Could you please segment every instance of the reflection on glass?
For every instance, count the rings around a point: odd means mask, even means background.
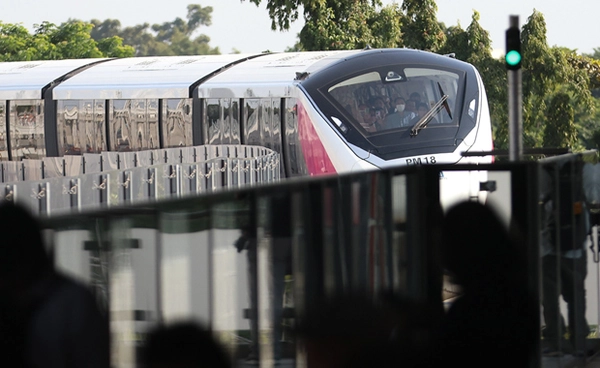
[[[59,152],[66,155],[78,155],[82,153],[98,153],[106,150],[105,129],[105,102],[102,100],[62,100],[57,102],[57,131],[59,139]]]
[[[232,100],[231,107],[231,144],[241,144],[240,135],[240,121],[239,100]]]
[[[289,176],[306,176],[308,172],[302,149],[299,143],[298,128],[297,99],[286,99],[285,120],[285,142],[284,149],[287,151],[284,157],[289,162],[284,166],[289,167]]]
[[[167,99],[163,101],[162,121],[163,127],[163,148],[190,146],[192,143],[192,104],[191,99]]]
[[[231,144],[231,126],[232,122],[231,115],[231,99],[221,99],[220,102],[222,109],[223,113],[222,122],[222,135],[221,144]]]
[[[6,101],[1,100],[0,103],[0,161],[7,161],[9,158],[7,145],[6,124],[5,126],[6,118]]]
[[[211,248],[212,270],[212,328],[220,341],[227,349],[233,361],[245,359],[252,355],[257,350],[253,349],[251,328],[256,320],[251,301],[252,296],[256,295],[252,276],[255,271],[256,263],[251,263],[255,240],[250,236],[251,230],[249,208],[249,203],[247,199],[242,198],[235,201],[226,201],[217,205],[212,208],[211,231],[212,244]]]
[[[12,149],[13,160],[18,161],[25,159],[40,159],[45,156],[44,120],[43,109],[43,100],[18,100],[11,103],[10,108],[10,120],[9,124]]]
[[[279,99],[272,99],[272,109],[273,113],[272,120],[272,129],[273,145],[272,149],[277,152],[281,154],[281,144],[282,140],[281,133],[281,122],[280,105],[281,103]]]
[[[206,129],[207,144],[221,144],[223,137],[223,114],[222,107],[220,104],[221,101],[217,99],[206,99],[205,102],[206,119],[205,123]]]
[[[540,188],[540,216],[542,220],[541,237],[542,297],[543,314],[545,327],[543,331],[543,353],[547,356],[560,356],[566,353],[571,353],[584,358],[589,347],[586,341],[590,331],[586,316],[586,298],[585,281],[587,276],[588,260],[587,252],[589,239],[588,234],[589,218],[588,210],[584,202],[582,179],[582,163],[578,161],[545,164],[541,169]],[[559,302],[562,298],[566,304],[566,322],[564,317]]]
[[[109,119],[109,129],[111,137],[111,150],[119,152],[127,151],[131,151],[133,147],[132,142],[133,137],[132,133],[131,106],[132,100],[110,100],[111,113]]]
[[[272,105],[272,101],[269,99],[262,99],[260,107],[261,111],[259,122],[259,128],[261,137],[262,145],[268,148],[273,148],[272,135],[272,111],[273,113]]]
[[[192,319],[205,323],[210,322],[210,244],[209,211],[203,208],[196,208],[192,207],[184,211],[161,212],[160,219],[161,240],[160,285],[161,293],[160,304],[162,308],[162,320],[167,323],[183,319]]]
[[[261,135],[261,131],[259,129],[260,103],[260,99],[248,99],[244,101],[245,103],[245,109],[244,134],[246,138],[246,144],[251,145],[262,145]]]
[[[288,363],[293,356],[291,336],[286,328],[290,326],[289,318],[293,318],[292,278],[291,201],[288,194],[276,193],[269,196],[259,198],[254,212],[256,228],[255,239],[250,236],[247,248],[251,282],[249,283],[251,319],[251,356],[259,358],[261,362],[269,365],[273,363]]]

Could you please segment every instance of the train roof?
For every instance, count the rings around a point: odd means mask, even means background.
[[[190,98],[190,86],[202,79],[231,65],[261,54],[227,54],[225,55],[168,56],[124,58],[112,60],[95,66],[73,77],[57,86],[53,92],[54,99],[114,99],[159,98]]]
[[[223,89],[230,91],[238,97],[252,97],[252,95],[265,95],[284,96],[286,87],[290,86],[298,81],[303,75],[317,72],[340,60],[361,52],[357,50],[351,51],[316,51],[267,54],[234,66],[223,73],[218,74],[201,84],[198,88],[200,97],[224,97]],[[253,86],[252,90],[248,90],[248,86]],[[260,91],[263,87],[269,90]]]
[[[70,59],[68,60],[32,61],[12,62],[6,62],[0,63],[0,100],[31,99],[39,99],[43,98],[42,94],[45,87],[68,74],[81,68],[107,59]]]

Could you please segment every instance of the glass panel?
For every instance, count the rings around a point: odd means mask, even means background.
[[[257,322],[256,305],[257,298],[256,271],[256,229],[250,211],[251,207],[249,197],[234,201],[227,200],[214,206],[212,210],[211,229],[213,241],[211,249],[211,257],[213,266],[212,275],[212,328],[220,342],[225,346],[230,355],[231,360],[243,362],[248,357],[258,358]]]
[[[206,119],[205,123],[206,129],[207,144],[218,144],[222,143],[223,135],[223,127],[222,112],[222,108],[220,104],[220,100],[216,99],[206,99],[205,102]]]
[[[302,150],[299,143],[298,128],[297,99],[286,99],[285,122],[285,143],[284,148],[286,151],[284,157],[286,161],[286,169],[290,177],[307,175],[307,169]]]
[[[103,100],[63,100],[57,102],[57,125],[59,141],[59,152],[65,155],[78,155],[82,153],[98,153],[106,149],[105,134],[105,109]]]
[[[137,151],[147,149],[148,131],[147,119],[146,104],[146,100],[131,100],[131,114],[133,135],[131,143],[132,149]]]
[[[542,301],[544,322],[542,347],[544,355],[558,357],[568,353],[584,359],[589,348],[587,341],[590,330],[586,314],[586,280],[589,267],[598,268],[587,254],[590,243],[589,232],[589,216],[588,209],[584,201],[582,178],[583,163],[576,161],[556,162],[543,165],[540,176],[540,207],[542,223],[541,237]]]
[[[148,99],[147,102],[147,115],[148,131],[145,145],[147,149],[155,149],[160,148],[158,118],[158,106],[159,101],[156,99]]]
[[[354,117],[356,126],[366,135],[392,129],[403,128],[411,128],[429,111],[433,111],[433,117],[430,121],[428,126],[434,126],[441,123],[458,125],[458,119],[456,111],[457,96],[459,83],[459,75],[445,70],[397,66],[400,83],[390,83],[380,76],[385,74],[381,71],[374,71],[362,74],[340,82],[329,88],[328,92],[333,98],[349,115]]]
[[[105,120],[106,113],[105,104],[105,100],[94,100],[93,120],[86,130],[88,144],[90,153],[99,153],[107,149],[106,137]]]
[[[0,101],[0,161],[5,161],[9,159],[8,153],[6,127],[6,101]]]
[[[111,151],[132,151],[132,138],[131,104],[131,100],[112,100],[110,104],[109,129],[111,137],[110,141],[111,145]]]
[[[40,159],[45,156],[44,120],[43,109],[43,100],[23,100],[10,102],[10,128],[12,148],[12,156],[13,160],[18,161],[25,159]]]
[[[279,99],[272,99],[272,113],[273,111],[272,120],[272,133],[273,145],[272,149],[277,152],[281,154],[281,124],[280,105],[281,103]]]
[[[244,101],[245,103],[245,113],[244,130],[244,134],[246,138],[246,144],[251,145],[261,145],[262,141],[261,136],[261,132],[259,129],[259,119],[261,113],[259,107],[260,103],[260,99],[248,99]]]
[[[260,145],[269,148],[273,149],[272,136],[272,100],[268,99],[261,99],[261,117],[260,121],[261,141]]]
[[[222,124],[222,139],[221,144],[230,144],[231,142],[231,99],[221,99],[220,103],[221,103],[223,113]]]
[[[163,127],[163,148],[190,146],[192,143],[192,106],[191,99],[168,99],[163,101],[162,123]]]
[[[241,144],[240,135],[240,121],[239,100],[232,100],[231,111],[231,144]]]
[[[259,198],[257,204],[257,210],[255,215],[257,219],[257,241],[256,260],[257,266],[259,324],[258,329],[260,338],[260,361],[267,366],[271,366],[272,362],[289,363],[292,367],[295,355],[289,329],[291,322],[289,318],[293,315],[292,294],[293,285],[292,272],[291,201],[288,193],[275,193],[268,196]]]

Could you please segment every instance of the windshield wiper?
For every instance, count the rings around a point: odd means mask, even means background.
[[[452,120],[452,116],[447,100],[449,96],[445,94],[438,81],[439,90],[442,96],[440,100],[422,117],[419,120],[411,129],[410,135],[413,137],[417,135],[424,128],[428,125],[428,124],[439,111],[444,107]]]

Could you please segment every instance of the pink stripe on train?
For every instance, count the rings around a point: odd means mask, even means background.
[[[298,102],[298,134],[301,147],[306,163],[308,171],[311,176],[331,174],[335,174],[336,170],[316,132],[311,120],[306,110],[302,104]]]

